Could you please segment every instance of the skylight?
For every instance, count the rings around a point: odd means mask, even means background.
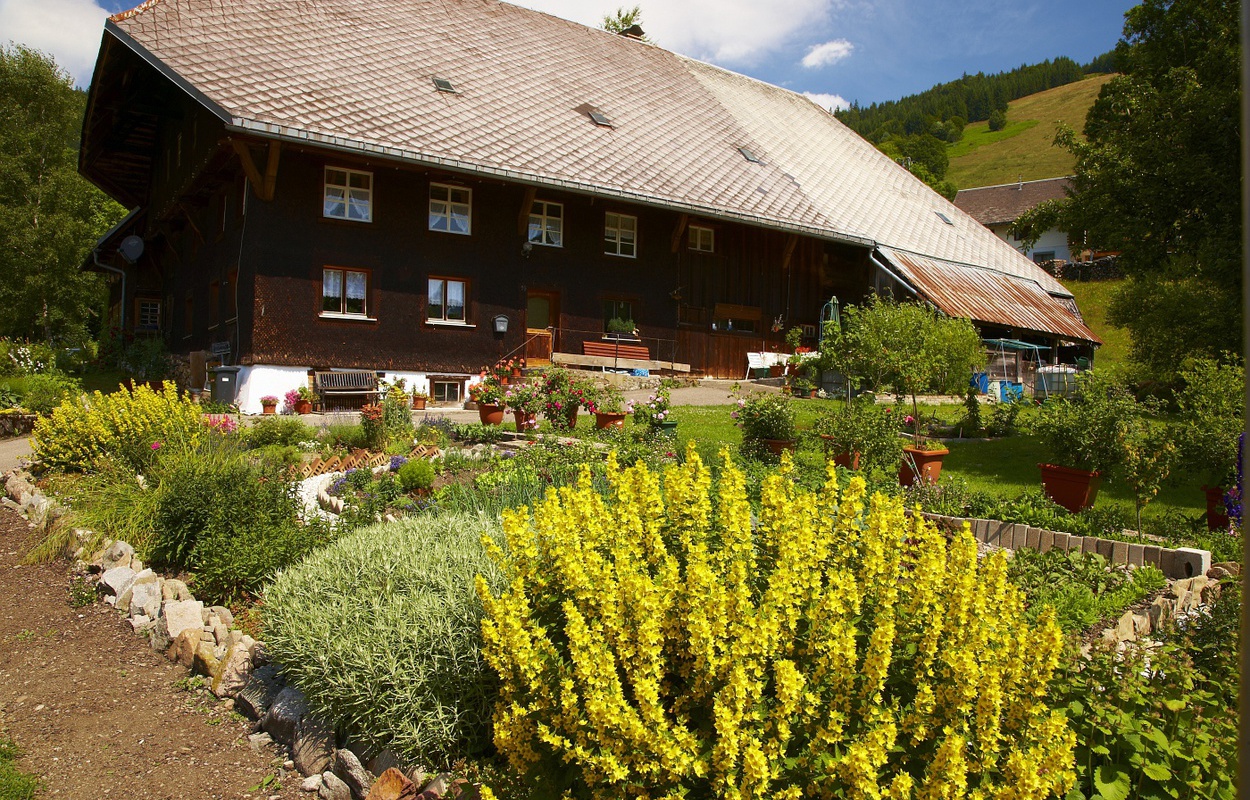
[[[432,78],[436,91],[450,93],[456,93],[457,91],[452,83],[448,79],[437,77]]]
[[[740,152],[746,160],[752,163],[762,163],[762,160],[751,150],[745,147],[738,147]]]
[[[614,127],[610,119],[600,111],[596,110],[591,110],[587,112],[592,121],[597,125],[603,127]]]
[[[935,211],[936,214],[945,224],[953,226],[954,224],[952,220],[947,216],[944,213]]]

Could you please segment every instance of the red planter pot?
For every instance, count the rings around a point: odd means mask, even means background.
[[[792,452],[795,450],[796,440],[787,440],[765,439],[763,441],[770,453],[777,456],[781,456],[784,451],[788,451]]]
[[[521,432],[537,430],[538,426],[537,413],[532,413],[528,414],[520,411],[514,411],[513,414],[517,432]]]
[[[1101,473],[1048,464],[1037,464],[1041,472],[1043,489],[1046,495],[1055,502],[1071,512],[1077,513],[1094,505],[1101,482]]]
[[[523,377],[523,373],[521,369],[515,367],[511,369],[511,378],[515,379],[519,379]]]
[[[275,415],[277,406],[273,404],[268,405],[262,404],[263,414],[266,415]]]
[[[414,397],[412,400],[412,408],[415,410],[424,410],[426,407],[429,398],[418,398]]]
[[[1218,530],[1227,531],[1229,527],[1229,518],[1223,509],[1225,489],[1219,486],[1209,487],[1205,485],[1201,487],[1206,497],[1206,513],[1208,530],[1214,531]]]
[[[504,406],[498,405],[478,404],[479,417],[482,424],[487,425],[502,425],[504,417]]]
[[[931,485],[936,484],[939,479],[944,457],[949,454],[949,450],[944,448],[937,450],[922,450],[910,447],[904,447],[904,452],[900,466],[898,478],[900,486],[911,486],[918,482],[922,482]]]
[[[294,410],[296,414],[304,415],[312,413],[312,402],[309,400],[300,400],[295,403]]]
[[[827,459],[831,454],[835,465],[858,471],[859,467],[860,451],[855,451],[848,452],[835,450],[836,446],[837,448],[835,437],[824,434],[819,434]]]
[[[776,378],[785,376],[786,366],[783,364],[773,364],[769,366],[769,378]]]
[[[617,428],[623,428],[626,415],[623,413],[609,413],[595,412],[596,424],[596,429],[605,429],[610,427]]]

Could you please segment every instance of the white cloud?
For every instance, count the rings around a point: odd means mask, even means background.
[[[844,0],[774,0],[766,4],[755,0],[684,0],[680,2],[652,2],[640,0],[644,31],[661,46],[683,54],[724,64],[755,64],[776,51],[802,32],[823,26],[832,11],[844,5]],[[628,0],[511,0],[518,4],[596,27],[604,16],[623,6],[633,6]]]
[[[855,46],[847,39],[838,39],[813,46],[802,60],[802,65],[809,69],[832,65],[850,56]]]
[[[0,41],[18,43],[46,52],[53,56],[59,65],[70,73],[78,85],[86,86],[90,81],[99,47],[104,24],[109,12],[92,0],[0,0]]]
[[[802,94],[823,108],[832,110],[845,109],[850,107],[849,102],[843,97],[837,94],[823,93],[803,92]]]

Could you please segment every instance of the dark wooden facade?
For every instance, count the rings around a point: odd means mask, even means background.
[[[148,110],[152,144],[144,197],[133,182],[111,190],[120,200],[145,208],[140,231],[147,245],[128,292],[131,305],[139,290],[162,299],[162,329],[173,351],[187,352],[229,342],[232,360],[241,364],[471,374],[505,354],[525,352],[528,295],[545,292],[554,302],[557,350],[580,353],[580,342],[604,331],[604,301],[625,301],[654,357],[689,363],[697,374],[741,378],[749,351],[784,349],[785,330],[797,325],[816,326],[822,304],[834,294],[843,302],[859,302],[870,286],[868,251],[780,231],[691,217],[675,211],[341,153],[306,145],[241,139],[186,94],[162,91],[159,111]],[[326,166],[372,172],[372,221],[327,220],[322,210]],[[366,271],[369,275],[366,319],[330,319],[320,314],[322,271],[326,266]],[[428,230],[430,182],[462,186],[472,190],[471,236]],[[468,326],[435,326],[426,320],[427,285],[432,276],[466,281],[469,287]],[[535,199],[563,203],[563,247],[525,246],[529,204]],[[604,254],[605,213],[624,213],[637,218],[637,257]],[[687,244],[691,223],[715,230],[714,253],[695,252]],[[92,178],[94,158],[108,163],[108,147],[88,140],[82,171]],[[143,63],[115,67],[154,88],[162,81]],[[509,317],[508,333],[499,338],[490,323],[497,314]],[[97,89],[96,103],[107,102],[111,83]],[[725,317],[738,317],[736,329],[726,330]]]

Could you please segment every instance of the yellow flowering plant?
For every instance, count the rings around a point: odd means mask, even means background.
[[[966,529],[951,542],[922,518],[906,514],[901,501],[881,495],[870,497],[858,476],[841,486],[832,467],[822,492],[807,492],[794,485],[788,453],[779,471],[765,479],[757,516],[748,502],[744,476],[728,458],[716,483],[692,447],[683,463],[656,474],[640,464],[625,470],[609,459],[606,495],[596,489],[586,468],[577,484],[552,491],[532,512],[524,507],[503,513],[504,541],[483,540],[506,577],[498,594],[477,581],[484,605],[483,658],[500,676],[500,696],[494,714],[494,743],[531,785],[546,794],[598,798],[790,798],[1035,800],[1064,794],[1072,784],[1074,736],[1063,716],[1047,705],[1047,686],[1061,653],[1061,634],[1050,611],[1033,626],[1024,619],[1022,594],[1008,582],[1002,553],[978,562],[975,541]]]
[[[68,471],[91,471],[107,457],[139,471],[143,470],[161,449],[172,445],[193,447],[203,439],[207,430],[199,405],[182,396],[170,381],[160,392],[141,384],[132,390],[123,389],[109,394],[97,392],[67,398],[49,415],[36,421],[32,445],[35,456],[50,468]]]

